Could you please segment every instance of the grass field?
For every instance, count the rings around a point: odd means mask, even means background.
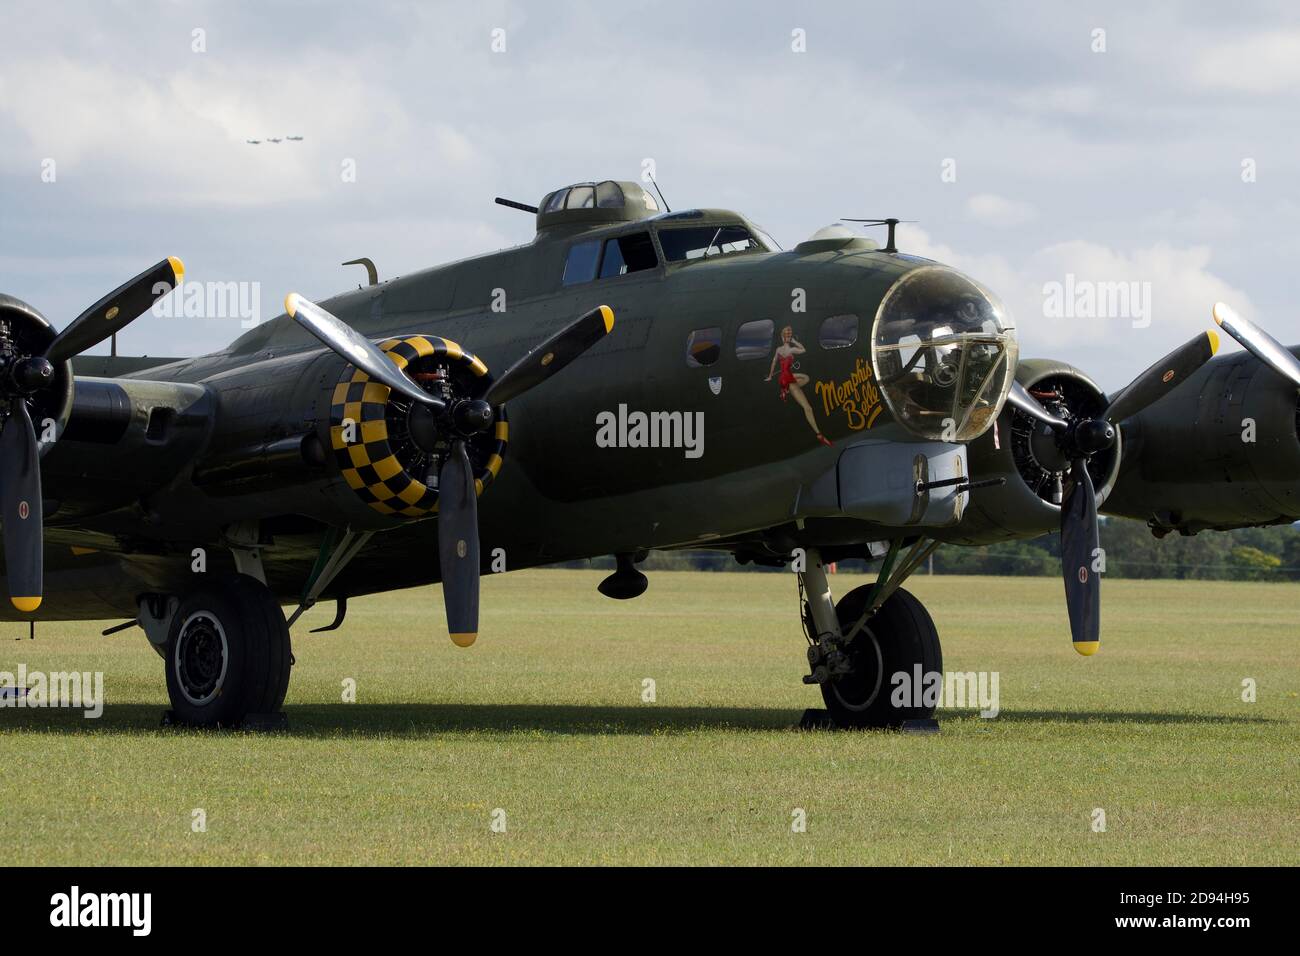
[[[464,651],[447,641],[437,587],[354,601],[344,631],[295,637],[296,664],[287,702],[289,734],[263,735],[159,729],[166,698],[160,661],[137,630],[102,639],[92,624],[45,624],[30,643],[21,624],[0,629],[0,669],[104,671],[107,706],[99,721],[65,711],[0,709],[0,840],[11,864],[509,863],[1068,864],[1300,864],[1300,586],[1273,584],[1107,581],[1101,654],[1085,660],[1071,651],[1058,580],[919,577],[908,586],[930,606],[944,641],[945,669],[999,671],[1002,713],[989,721],[969,710],[945,714],[940,736],[796,730],[802,709],[822,704],[817,690],[799,683],[805,664],[792,575],[657,573],[645,597],[620,605],[596,594],[600,572],[534,571],[486,578],[480,642]],[[327,623],[333,607],[321,607],[303,619],[309,627]],[[840,594],[866,579],[840,574],[832,582]],[[1245,678],[1257,681],[1258,702],[1240,700]],[[794,809],[806,810],[807,832],[791,832]],[[644,678],[656,681],[656,703],[641,702]],[[206,811],[207,832],[192,832],[192,811]],[[340,701],[347,678],[356,680],[356,703]],[[506,833],[488,826],[496,809],[505,810]],[[1092,830],[1094,808],[1105,810],[1106,832]]]

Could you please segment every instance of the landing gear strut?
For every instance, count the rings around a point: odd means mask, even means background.
[[[931,718],[935,710],[911,693],[896,695],[893,674],[906,674],[909,688],[920,674],[942,673],[942,655],[937,630],[925,607],[899,584],[936,548],[935,543],[916,543],[902,564],[895,567],[899,547],[892,547],[876,583],[857,587],[836,603],[833,599],[819,551],[807,549],[807,568],[800,575],[805,627],[809,641],[808,656],[812,671],[803,681],[819,685],[832,723],[843,728],[895,728],[907,721]]]

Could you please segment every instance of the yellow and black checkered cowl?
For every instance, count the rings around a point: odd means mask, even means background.
[[[380,514],[404,518],[423,518],[438,512],[438,493],[408,473],[390,446],[386,411],[391,389],[349,365],[333,391],[330,427],[331,446],[345,482],[368,504]],[[484,363],[453,341],[438,337],[420,335],[391,339],[378,345],[401,370],[417,360],[433,358],[463,365],[482,381],[482,392],[492,380]],[[494,444],[485,465],[475,473],[475,486],[478,494],[496,478],[507,448],[508,427],[503,409],[498,409],[493,435]]]

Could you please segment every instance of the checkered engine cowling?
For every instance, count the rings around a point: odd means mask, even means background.
[[[400,519],[419,519],[438,512],[437,476],[445,448],[425,452],[412,439],[406,426],[411,401],[349,365],[332,393],[330,429],[331,446],[345,482],[363,501],[380,514]],[[447,399],[481,398],[493,380],[483,362],[453,341],[435,336],[415,335],[381,342],[379,347],[415,382],[431,394]],[[479,494],[496,478],[504,458],[509,432],[504,410],[498,406],[493,430],[465,441]],[[447,449],[453,436],[447,435]]]

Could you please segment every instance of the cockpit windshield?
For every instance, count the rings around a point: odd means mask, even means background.
[[[886,402],[897,419],[916,434],[931,440],[969,441],[981,435],[993,423],[1012,385],[1018,354],[1014,327],[1001,301],[965,275],[944,267],[928,266],[907,274],[890,289],[881,304],[873,336],[872,357],[875,374]]]
[[[727,224],[658,229],[658,236],[666,261],[675,262],[715,257],[739,252],[762,251],[764,247],[746,226],[738,224]]]

